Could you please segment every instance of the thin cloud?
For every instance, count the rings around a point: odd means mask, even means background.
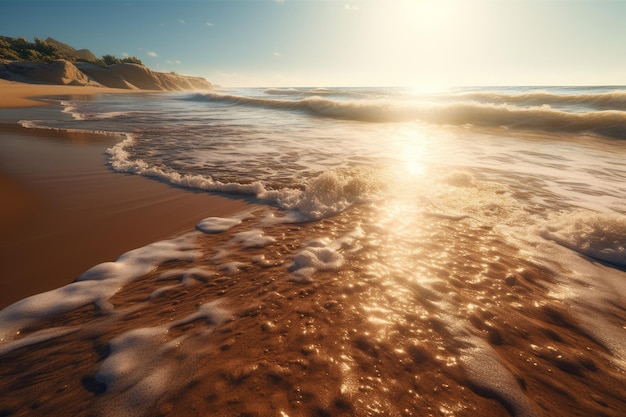
[[[183,63],[179,60],[166,60],[166,63],[171,64],[180,65]]]
[[[281,57],[283,55],[279,52],[273,52],[273,56],[277,57]]]
[[[179,18],[179,19],[176,20],[181,24],[186,24],[185,20]]]
[[[274,0],[274,2],[279,3],[283,3],[286,1],[284,0]]]
[[[355,5],[345,4],[344,8],[349,11],[358,11],[359,9],[359,7]]]
[[[213,27],[214,25],[214,24],[210,22],[206,22],[206,26]]]
[[[156,52],[152,51],[148,51],[147,54],[148,56],[156,58],[157,56],[158,58],[158,54]]]

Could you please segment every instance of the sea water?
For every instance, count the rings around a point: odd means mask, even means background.
[[[475,317],[492,317],[499,308],[514,311],[520,321],[535,320],[526,310],[551,311],[554,302],[576,317],[580,331],[607,350],[612,364],[623,369],[626,358],[626,331],[623,325],[626,288],[626,90],[619,87],[504,87],[496,88],[456,88],[427,93],[403,88],[276,88],[218,89],[206,92],[103,95],[91,100],[61,100],[65,115],[55,120],[22,120],[25,127],[102,132],[117,139],[107,152],[111,170],[145,176],[177,186],[251,199],[262,208],[227,219],[198,219],[198,232],[126,253],[117,261],[96,266],[68,286],[18,302],[0,312],[0,354],[78,331],[73,325],[46,328],[18,338],[20,330],[85,305],[95,305],[104,312],[121,310],[110,301],[124,287],[167,262],[209,259],[193,266],[162,273],[160,288],[154,289],[147,303],[179,288],[196,288],[228,276],[255,276],[252,268],[263,267],[294,288],[345,279],[336,291],[359,294],[354,310],[369,323],[366,345],[394,341],[397,351],[409,351],[408,342],[433,343],[434,359],[445,367],[460,368],[474,390],[493,396],[514,415],[536,415],[537,409],[511,373],[511,364],[500,358],[492,346],[503,336],[482,337]],[[111,340],[110,356],[103,361],[95,377],[113,398],[110,414],[141,414],[170,389],[167,379],[185,366],[167,358],[171,349],[196,336],[189,334],[165,341],[164,334],[201,316],[211,323],[203,338],[228,317],[267,295],[260,290],[252,299],[228,297],[202,302],[197,311],[158,326],[131,329]],[[336,366],[344,370],[345,392],[364,402],[352,384],[355,359],[346,353]],[[355,409],[384,414],[393,406],[381,400]],[[198,243],[196,234],[215,236],[229,234],[221,243]],[[430,323],[430,336],[413,326],[421,320]],[[134,395],[144,398],[135,410],[129,405]],[[528,283],[528,294],[518,288],[521,281]],[[141,350],[154,352],[142,359]]]

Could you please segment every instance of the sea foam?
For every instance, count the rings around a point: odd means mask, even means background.
[[[596,213],[585,211],[577,211],[561,215],[546,225],[542,233],[545,238],[552,240],[566,247],[591,258],[624,268],[626,267],[626,215],[611,213]]]
[[[96,265],[78,277],[75,282],[62,287],[26,298],[11,305],[0,311],[0,344],[9,343],[14,339],[21,329],[52,317],[60,315],[86,305],[92,304],[98,308],[106,311],[111,309],[108,300],[126,284],[153,270],[157,266],[169,260],[192,260],[199,256],[199,252],[194,244],[189,242],[193,234],[188,234],[173,239],[154,243],[128,252],[119,257],[115,262],[107,262]]]

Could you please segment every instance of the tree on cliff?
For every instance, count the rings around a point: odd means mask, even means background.
[[[131,63],[135,64],[144,65],[140,59],[133,56],[125,57],[120,59],[111,54],[103,55],[102,59],[95,62],[103,66],[102,64],[107,65],[113,65],[123,63]]]

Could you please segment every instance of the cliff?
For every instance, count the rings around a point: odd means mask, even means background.
[[[153,71],[142,65],[127,63],[116,64],[103,67],[92,63],[79,62],[73,63],[66,60],[58,60],[47,63],[0,60],[0,78],[27,83],[35,83],[69,85],[100,86],[113,88],[170,91],[177,91],[203,89],[212,89],[212,84],[201,77],[191,77],[170,73],[162,73]]]

